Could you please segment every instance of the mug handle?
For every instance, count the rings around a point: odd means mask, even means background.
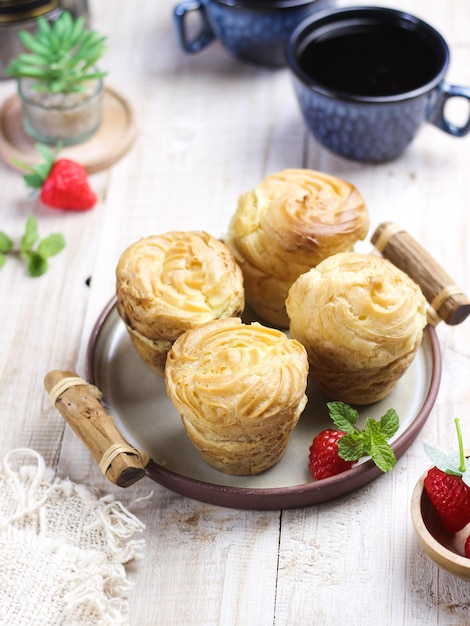
[[[431,107],[427,117],[428,121],[444,131],[456,137],[462,137],[466,135],[470,132],[470,88],[453,85],[443,82],[439,87],[436,93],[436,99]],[[453,97],[465,98],[469,103],[469,112],[466,123],[461,126],[456,125],[448,120],[445,115],[445,104]]]
[[[199,0],[188,0],[178,4],[174,10],[174,22],[179,43],[183,50],[192,54],[199,52],[209,44],[215,37],[213,30],[209,22],[207,14],[203,3]],[[194,38],[190,39],[187,27],[187,20],[190,13],[200,13],[201,23],[201,27],[199,32]]]

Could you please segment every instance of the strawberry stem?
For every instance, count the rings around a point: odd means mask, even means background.
[[[456,418],[454,420],[457,432],[458,441],[459,447],[459,453],[460,461],[459,470],[463,473],[465,473],[466,469],[465,461],[465,457],[464,453],[462,436],[460,426],[459,420],[460,419]]]

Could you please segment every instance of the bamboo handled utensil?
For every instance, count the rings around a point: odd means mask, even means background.
[[[428,313],[428,323],[435,326],[442,320],[449,325],[458,325],[470,314],[470,301],[461,288],[456,285],[453,280],[427,251],[403,229],[391,222],[386,222],[379,225],[371,237],[371,241],[382,255],[407,274],[420,286],[426,299],[430,306]]]
[[[53,370],[46,375],[44,384],[52,403],[59,411],[67,422],[87,447],[99,465],[104,475],[112,482],[122,487],[128,487],[136,482],[146,475],[145,468],[150,460],[146,453],[129,445],[115,425],[111,416],[107,414],[100,400],[102,395],[96,386],[89,384],[75,373],[70,371]]]
[[[99,465],[104,475],[112,482],[122,487],[130,486],[146,475],[152,475],[152,465],[155,465],[147,453],[132,446],[126,441],[101,403],[101,393],[97,387],[89,383],[73,372],[54,370],[46,375],[44,384],[52,403],[87,447]],[[405,231],[395,224],[387,222],[380,225],[372,235],[371,240],[378,252],[407,274],[420,286],[429,304],[428,323],[433,326],[442,321],[450,325],[461,324],[470,313],[470,300],[426,250],[421,246]]]

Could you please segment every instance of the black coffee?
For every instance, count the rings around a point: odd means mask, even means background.
[[[408,92],[426,84],[436,75],[442,63],[440,51],[435,51],[428,40],[415,32],[395,27],[364,27],[359,30],[346,29],[327,34],[323,37],[310,41],[302,51],[298,59],[299,65],[305,74],[324,87],[358,96],[386,96]]]

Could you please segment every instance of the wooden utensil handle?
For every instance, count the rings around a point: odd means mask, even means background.
[[[404,230],[392,222],[386,222],[379,225],[371,237],[371,241],[382,255],[407,274],[420,286],[431,308],[428,317],[429,324],[436,325],[441,319],[450,325],[457,325],[464,321],[470,313],[470,300],[462,290],[427,251]]]
[[[146,475],[145,467],[150,460],[146,453],[129,445],[115,425],[111,417],[106,412],[100,401],[101,393],[97,388],[79,377],[74,372],[54,370],[45,375],[44,385],[50,396],[52,404],[57,408],[66,421],[87,447],[99,465],[105,476],[112,482],[122,487],[128,487],[136,482]]]

